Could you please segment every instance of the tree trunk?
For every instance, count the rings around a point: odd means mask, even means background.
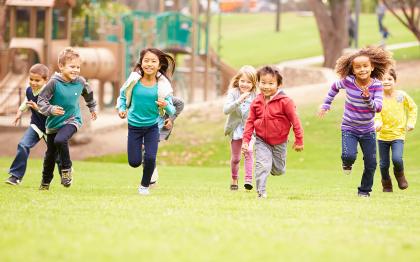
[[[4,37],[6,32],[6,11],[5,0],[0,0],[0,50],[2,50],[6,48],[6,45]]]
[[[348,46],[348,24],[349,6],[350,0],[330,0],[328,4],[324,4],[321,0],[307,0],[314,14],[320,35],[323,50],[324,58],[323,66],[331,68],[335,66],[336,61],[342,54],[343,49]]]

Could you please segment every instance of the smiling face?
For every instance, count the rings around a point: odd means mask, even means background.
[[[144,56],[141,61],[141,67],[145,76],[156,76],[157,73],[160,68],[160,64],[159,59],[157,55],[151,52],[147,52]]]
[[[35,73],[30,73],[29,76],[29,83],[32,89],[34,90],[38,90],[44,86],[46,82],[46,79],[40,75]]]
[[[281,85],[280,83],[278,86],[278,82],[276,76],[272,74],[265,74],[260,76],[260,79],[258,83],[259,88],[262,94],[267,98],[272,96],[277,92]]]
[[[242,74],[238,81],[238,85],[239,87],[240,93],[250,92],[253,86],[252,81],[244,74]]]
[[[388,72],[388,73],[385,73],[382,80],[383,88],[384,86],[384,91],[392,91],[395,85],[395,80],[393,76]]]
[[[368,56],[359,56],[355,58],[354,58],[352,62],[352,67],[353,73],[358,80],[362,81],[366,81],[370,79],[370,77],[371,73],[374,69]]]
[[[59,68],[62,76],[65,81],[71,81],[77,78],[80,74],[80,66],[81,62],[79,58],[74,58],[72,59],[68,59],[65,63],[64,65],[60,64],[59,63]]]

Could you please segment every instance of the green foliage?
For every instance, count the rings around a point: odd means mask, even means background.
[[[420,59],[420,46],[415,46],[408,48],[400,49],[393,51],[393,58],[399,61],[406,60],[416,60]]]

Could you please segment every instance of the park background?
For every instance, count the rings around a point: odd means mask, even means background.
[[[55,178],[49,192],[38,192],[44,147],[41,142],[32,152],[24,182],[18,188],[0,184],[0,260],[5,261],[68,261],[81,260],[104,261],[124,260],[135,261],[245,261],[258,260],[279,261],[351,261],[365,259],[372,261],[417,261],[420,257],[419,207],[420,166],[418,162],[420,135],[418,128],[408,134],[404,157],[409,188],[405,191],[396,190],[391,194],[381,193],[379,169],[376,173],[373,193],[371,199],[361,199],[356,197],[363,167],[360,153],[352,175],[344,176],[340,169],[341,135],[339,130],[343,104],[343,96],[337,99],[330,114],[322,121],[314,116],[329,87],[329,83],[312,84],[313,78],[309,78],[307,83],[286,87],[285,91],[295,100],[305,132],[305,149],[302,153],[288,152],[286,176],[268,178],[268,200],[257,200],[255,192],[229,192],[229,140],[222,135],[225,117],[222,113],[223,93],[211,100],[187,103],[185,110],[176,121],[170,140],[160,145],[158,157],[160,183],[147,198],[136,194],[141,169],[133,169],[128,166],[125,152],[126,124],[119,120],[112,109],[104,109],[97,123],[90,123],[90,143],[70,146],[75,169],[75,184],[69,189],[61,187]],[[282,68],[299,63],[297,71],[321,71],[323,51],[315,19],[307,10],[283,12],[281,16],[280,32],[275,31],[275,11],[259,13],[242,7],[238,12],[216,12],[211,15],[210,40],[220,59],[235,70],[245,63],[256,67],[266,64],[279,64]],[[418,105],[420,101],[420,49],[417,38],[387,11],[385,22],[392,35],[385,41],[388,47],[394,47],[393,53],[397,61],[398,87],[408,92]],[[21,127],[16,129],[5,124],[0,128],[0,168],[5,180],[19,140],[25,127]],[[360,15],[359,47],[381,43],[373,1],[363,1],[363,11]],[[110,3],[118,10],[128,11],[131,1],[97,1],[100,7]],[[159,8],[157,1],[141,1],[145,8]],[[0,116],[0,120],[10,121],[10,116]],[[75,7],[83,11],[82,0]],[[190,6],[190,1],[179,5]],[[188,64],[180,59],[179,65]]]

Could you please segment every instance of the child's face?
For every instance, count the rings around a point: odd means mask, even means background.
[[[79,58],[75,58],[66,61],[65,65],[63,65],[59,64],[59,68],[63,78],[66,81],[71,81],[77,78],[80,74],[80,66],[81,62]]]
[[[262,94],[266,97],[270,97],[274,95],[278,90],[280,88],[281,84],[279,86],[277,83],[277,77],[271,74],[266,74],[261,76],[259,81],[258,84],[260,90]]]
[[[244,74],[240,77],[238,82],[240,93],[250,92],[253,86],[252,81]]]
[[[385,73],[383,77],[382,82],[384,89],[384,91],[389,91],[393,89],[395,84],[395,80],[392,75],[388,74],[390,73]]]
[[[371,73],[374,69],[368,56],[357,56],[352,62],[352,67],[354,76],[355,74],[356,79],[362,80],[366,80],[370,79],[370,77]]]
[[[155,76],[160,68],[160,65],[158,56],[151,52],[147,52],[144,56],[141,62],[141,67],[145,75],[154,76]]]
[[[30,87],[34,90],[38,90],[44,86],[46,82],[46,79],[40,75],[35,73],[30,73],[29,76],[29,81]]]

